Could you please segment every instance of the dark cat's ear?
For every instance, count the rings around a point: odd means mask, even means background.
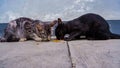
[[[52,27],[59,21],[55,20],[53,21],[49,24],[50,26],[51,27]]]
[[[61,18],[58,18],[58,24],[61,24],[62,22]]]

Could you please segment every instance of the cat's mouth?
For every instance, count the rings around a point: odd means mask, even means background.
[[[39,36],[42,40],[43,41],[50,41],[50,37],[45,34],[47,33],[40,33]]]

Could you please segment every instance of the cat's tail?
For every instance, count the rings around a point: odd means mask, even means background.
[[[6,42],[6,39],[2,37],[0,37],[0,42]]]
[[[110,36],[111,39],[120,39],[120,35],[118,34],[111,33]]]

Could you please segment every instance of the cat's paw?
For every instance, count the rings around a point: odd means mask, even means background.
[[[50,41],[51,40],[51,36],[48,36],[48,39],[46,40]]]
[[[20,38],[19,42],[23,42],[27,40],[26,38]]]
[[[38,37],[33,39],[38,42],[42,41],[42,39]]]

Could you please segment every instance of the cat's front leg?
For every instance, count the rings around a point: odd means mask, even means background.
[[[68,37],[64,37],[64,40],[67,41],[76,40],[76,36],[79,36],[81,32],[76,31],[71,33],[70,33]]]

